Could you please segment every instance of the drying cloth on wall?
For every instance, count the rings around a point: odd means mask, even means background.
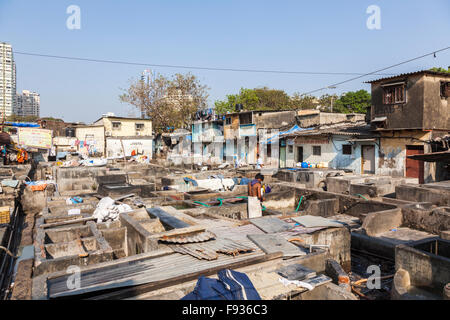
[[[83,203],[83,199],[81,197],[77,196],[69,198],[66,200],[66,204],[69,205]]]
[[[190,183],[188,182],[192,183],[193,186],[198,186],[198,183],[193,179],[186,177],[184,177],[184,181],[187,183]]]
[[[46,189],[47,185],[48,184],[41,184],[39,185],[31,185],[30,187],[33,192],[36,191],[42,191]]]
[[[196,286],[193,291],[180,300],[261,300],[261,298],[246,274],[238,272],[229,269],[225,269],[218,272],[219,279],[215,279],[207,278],[203,276],[198,279]]]
[[[203,180],[196,180],[198,184],[199,187],[212,190],[212,191],[227,190],[231,189],[234,185],[234,183],[233,179],[205,179]]]
[[[19,181],[17,180],[4,179],[6,180],[2,180],[1,185],[7,187],[16,188],[19,183]]]

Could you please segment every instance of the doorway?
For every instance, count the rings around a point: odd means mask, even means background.
[[[362,156],[362,168],[361,173],[374,174],[375,172],[375,147],[372,145],[363,145],[361,146]]]
[[[424,182],[424,162],[419,160],[415,160],[406,158],[406,172],[405,177],[418,178],[419,180],[419,184],[423,184]],[[424,154],[424,146],[406,146],[406,156],[422,154]]]
[[[303,147],[297,147],[297,161],[295,162],[299,163],[302,163],[303,161]]]
[[[280,149],[280,162],[279,167],[281,168],[285,168],[286,166],[286,146],[281,146]]]

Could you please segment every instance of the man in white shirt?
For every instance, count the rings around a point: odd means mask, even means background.
[[[257,169],[261,169],[263,167],[263,163],[262,159],[258,153],[257,158],[256,170]]]

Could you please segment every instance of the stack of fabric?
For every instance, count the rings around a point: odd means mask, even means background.
[[[246,274],[238,272],[229,269],[225,269],[218,272],[218,279],[207,278],[203,276],[199,278],[196,286],[193,291],[180,300],[261,300],[260,296],[254,287],[252,283]]]

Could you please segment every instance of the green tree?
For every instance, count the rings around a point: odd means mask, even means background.
[[[255,90],[251,89],[241,88],[238,94],[227,95],[225,100],[219,100],[215,101],[215,110],[217,114],[224,114],[228,112],[235,112],[235,104],[242,104],[245,110],[256,110],[259,102],[259,98],[256,94]]]
[[[448,69],[443,68],[439,67],[434,67],[430,69],[430,71],[439,72],[446,73],[450,73],[450,67],[448,67]]]
[[[350,91],[343,94],[337,99],[333,106],[333,112],[344,113],[367,113],[367,108],[371,106],[371,95],[365,90],[354,91]]]
[[[318,99],[318,103],[321,107],[321,110],[325,112],[337,112],[335,105],[336,102],[339,98],[339,96],[335,94],[332,95],[328,94],[324,94]]]
[[[17,122],[34,122],[38,120],[40,118],[36,116],[24,116],[14,115],[14,114],[7,117],[6,121]]]
[[[290,102],[290,97],[286,92],[282,90],[270,89],[266,87],[261,88],[257,88],[253,90],[258,98],[258,103],[255,110],[284,110],[289,108]]]
[[[266,87],[252,89],[242,88],[238,94],[227,95],[225,100],[219,100],[215,101],[215,107],[216,113],[221,114],[228,112],[235,112],[235,104],[242,104],[245,110],[281,110],[290,108],[290,97],[282,90],[270,89]]]
[[[299,110],[314,109],[318,106],[318,101],[316,97],[309,95],[303,96],[299,93],[294,93],[290,99],[289,108],[290,109]]]

